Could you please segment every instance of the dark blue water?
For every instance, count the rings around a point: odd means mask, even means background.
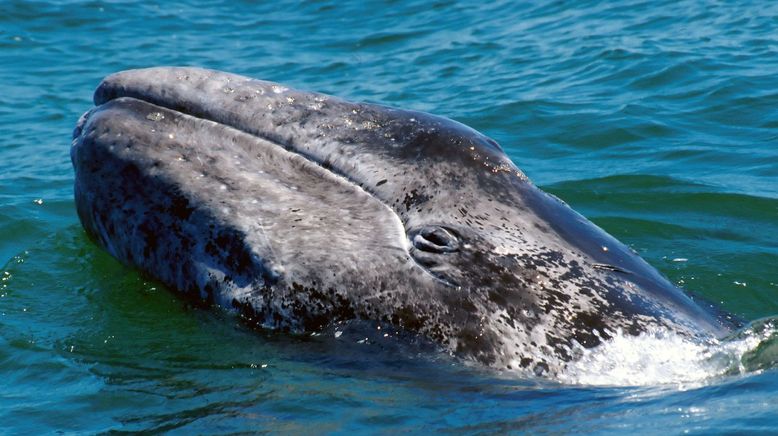
[[[411,338],[362,337],[352,333],[303,336],[246,330],[231,314],[198,309],[108,257],[85,237],[74,211],[69,136],[79,115],[91,106],[91,92],[103,76],[123,69],[160,65],[193,65],[225,70],[349,98],[432,112],[461,121],[495,138],[531,178],[633,248],[675,282],[749,321],[778,314],[778,6],[767,2],[640,1],[612,2],[493,2],[464,4],[440,1],[268,3],[216,2],[15,1],[0,2],[0,282],[0,427],[3,433],[98,432],[113,430],[175,430],[181,433],[273,432],[431,432],[480,433],[525,432],[581,433],[618,432],[664,433],[778,432],[778,338],[769,320],[722,344],[704,346],[659,333],[636,339],[617,338],[558,381],[530,380],[465,364]]]

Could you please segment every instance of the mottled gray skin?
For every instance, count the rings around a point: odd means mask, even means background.
[[[637,335],[650,326],[660,326],[695,338],[724,335],[728,328],[669,282],[633,252],[557,199],[534,186],[494,141],[459,123],[429,114],[343,100],[231,74],[200,69],[164,67],[121,72],[107,77],[95,92],[95,108],[83,116],[74,132],[72,159],[76,174],[75,195],[78,213],[86,231],[118,260],[136,267],[174,289],[238,311],[253,324],[296,331],[318,331],[334,321],[365,319],[386,322],[435,340],[460,356],[495,366],[553,375],[575,356],[575,349],[595,346],[618,330]]]

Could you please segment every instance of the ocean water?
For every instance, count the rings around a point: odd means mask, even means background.
[[[185,433],[378,433],[415,432],[486,433],[778,433],[778,336],[773,317],[778,315],[778,4],[753,1],[561,1],[464,3],[441,1],[335,2],[222,2],[34,1],[3,0],[0,7],[0,433],[21,434],[152,430]],[[636,338],[618,337],[587,355],[559,380],[528,379],[467,364],[413,338],[367,338],[359,328],[310,336],[248,330],[229,313],[200,309],[112,259],[87,239],[74,212],[69,146],[74,123],[91,105],[92,92],[103,76],[124,69],[159,65],[192,65],[219,69],[349,98],[432,112],[458,120],[496,139],[532,179],[634,249],[677,284],[754,324],[719,344],[693,344],[662,331]]]

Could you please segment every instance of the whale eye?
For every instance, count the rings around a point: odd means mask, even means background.
[[[416,230],[411,233],[411,241],[416,249],[428,252],[437,253],[445,253],[457,251],[459,248],[459,241],[452,230],[437,226],[426,226]]]

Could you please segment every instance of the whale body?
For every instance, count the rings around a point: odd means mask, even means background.
[[[323,94],[293,90],[279,84],[198,68],[163,67],[120,72],[104,79],[94,94],[95,107],[80,117],[70,151],[75,172],[75,199],[80,219],[87,233],[113,256],[186,295],[239,312],[250,324],[299,332],[320,331],[335,322],[359,319],[387,323],[430,339],[465,359],[545,375],[558,372],[580,347],[594,347],[618,331],[636,335],[656,326],[696,338],[724,336],[731,327],[711,310],[695,302],[632,251],[553,196],[541,191],[514,165],[495,141],[457,122],[434,115],[371,104],[351,102]]]

